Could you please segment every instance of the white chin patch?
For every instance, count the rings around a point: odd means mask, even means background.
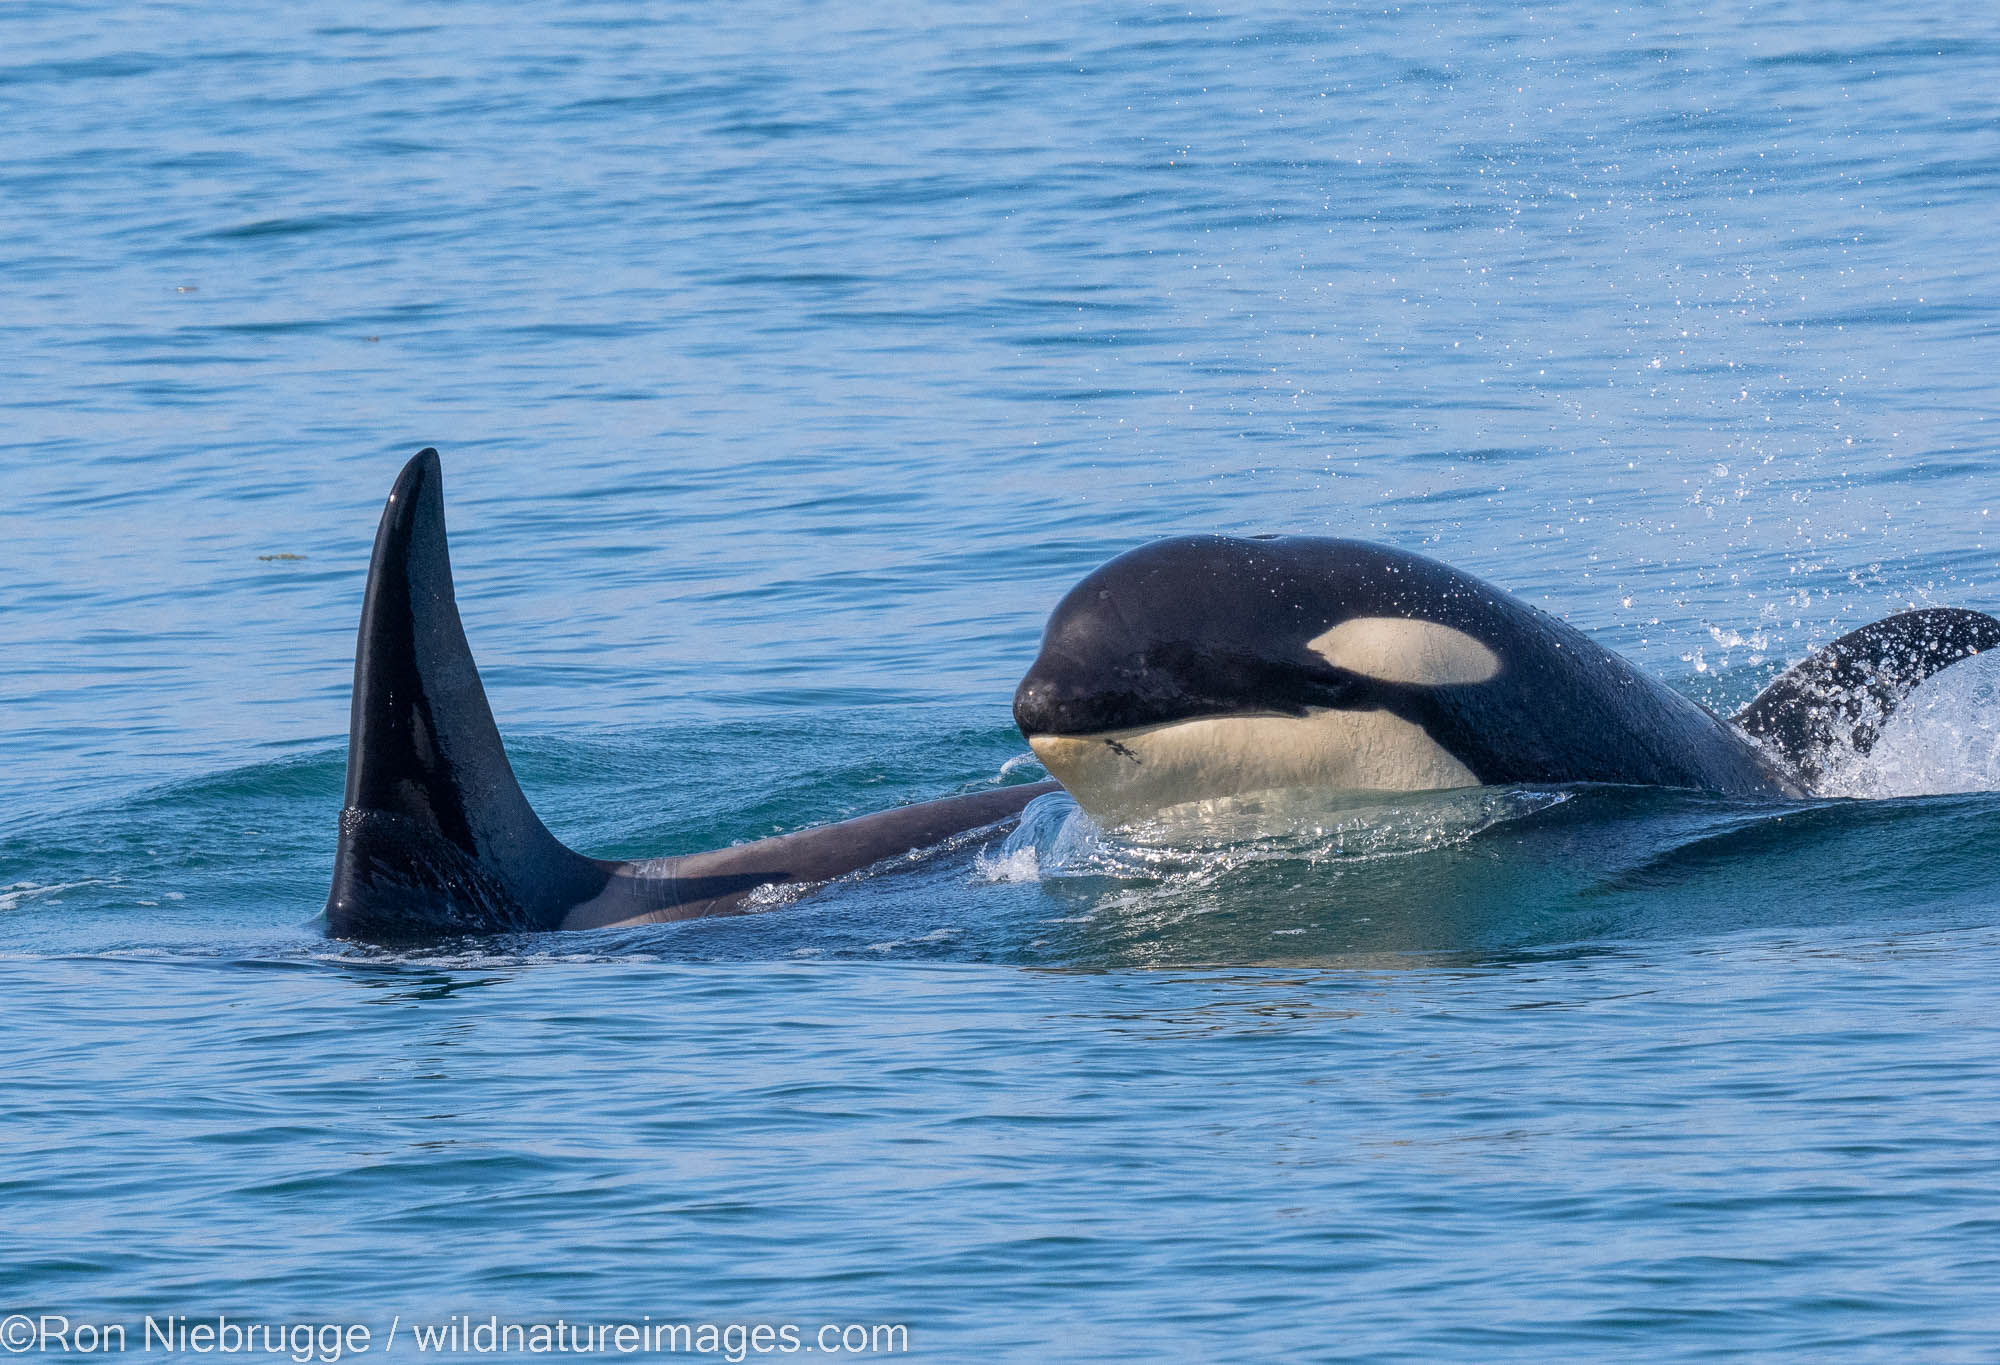
[[[1413,791],[1480,785],[1473,773],[1418,726],[1382,710],[1314,710],[1301,717],[1270,715],[1215,716],[1087,736],[1030,736],[1029,743],[1044,766],[1094,818],[1105,824],[1127,823],[1191,801],[1291,788]]]
[[[1383,617],[1356,617],[1343,621],[1309,642],[1307,648],[1335,666],[1364,677],[1387,683],[1427,686],[1472,685],[1492,680],[1502,670],[1499,658],[1485,643],[1455,628],[1427,620]]]

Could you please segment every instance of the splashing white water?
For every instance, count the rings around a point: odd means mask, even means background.
[[[1259,862],[1288,861],[1323,863],[1405,855],[1461,844],[1491,826],[1549,808],[1569,798],[1569,791],[1484,787],[1413,793],[1278,791],[1191,803],[1136,825],[1106,832],[1065,793],[1052,793],[1029,804],[1013,834],[994,852],[979,857],[978,872],[988,880],[1026,882],[1069,876],[1155,877],[1216,875]]]
[[[1910,694],[1884,725],[1872,751],[1867,756],[1849,756],[1832,765],[1822,786],[1823,794],[1871,799],[2000,790],[2000,651],[1990,651],[1940,671]]]

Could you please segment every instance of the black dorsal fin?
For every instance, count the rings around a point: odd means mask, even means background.
[[[376,939],[557,926],[565,910],[602,890],[608,872],[555,840],[528,805],[509,764],[457,612],[447,546],[439,456],[427,447],[408,462],[388,498],[375,542],[357,643],[345,800],[326,916],[331,934]]]
[[[1833,760],[1844,753],[1864,755],[1871,751],[1887,718],[1916,687],[1942,669],[2000,643],[2000,620],[1980,612],[1953,608],[1926,608],[1898,614],[1852,632],[1819,649],[1771,683],[1734,719],[1738,726],[1789,763],[1812,788]]]

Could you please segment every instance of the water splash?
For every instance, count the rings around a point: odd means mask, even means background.
[[[1020,882],[1095,876],[1203,881],[1257,864],[1287,862],[1322,865],[1410,855],[1462,844],[1492,826],[1545,810],[1568,799],[1571,792],[1556,789],[1483,787],[1416,793],[1343,793],[1285,790],[1190,803],[1138,824],[1105,831],[1065,793],[1052,793],[1029,804],[1015,830],[998,849],[977,859],[978,874],[991,881]]]
[[[1917,688],[1883,725],[1875,744],[1867,755],[1843,754],[1830,763],[1823,791],[1828,795],[1873,799],[2000,790],[2000,651],[1981,654],[1942,671]]]

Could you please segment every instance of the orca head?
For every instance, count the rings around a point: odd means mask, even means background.
[[[1491,623],[1492,589],[1431,560],[1366,543],[1307,537],[1236,538],[1198,535],[1155,542],[1110,561],[1069,591],[1052,613],[1039,654],[1014,696],[1015,721],[1043,764],[1094,817],[1117,824],[1191,801],[1285,788],[1418,790],[1471,785],[1481,782],[1468,747],[1455,743],[1469,703],[1507,672]]]

